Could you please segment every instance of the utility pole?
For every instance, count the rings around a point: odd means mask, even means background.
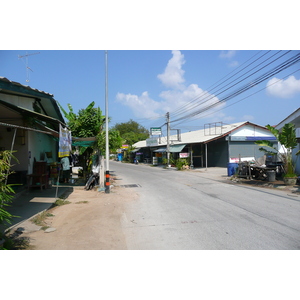
[[[169,168],[170,166],[170,115],[168,111],[166,115],[167,121],[167,164]]]
[[[106,119],[105,117],[106,125],[106,176],[105,189],[105,193],[110,193],[110,183],[109,164],[109,146],[108,127],[108,80],[107,55],[107,51],[105,51],[105,94],[105,103]]]

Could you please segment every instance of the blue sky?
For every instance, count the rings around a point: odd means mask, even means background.
[[[108,87],[109,115],[112,119],[110,126],[133,119],[147,128],[160,126],[165,123],[165,113],[170,112],[171,122],[182,117],[184,118],[170,125],[174,128],[180,128],[182,132],[202,128],[206,123],[215,122],[233,123],[243,121],[250,121],[260,125],[270,124],[275,125],[299,107],[300,89],[300,63],[297,63],[232,99],[191,118],[188,114],[213,103],[218,103],[235,90],[252,81],[262,74],[277,66],[300,52],[295,50],[288,53],[284,50],[280,52],[273,50],[271,52],[255,50],[225,51],[215,50],[108,50]],[[69,102],[76,112],[93,101],[105,112],[105,50],[31,50],[0,50],[0,76],[5,77],[13,81],[53,94],[55,99],[66,109]],[[277,60],[251,77],[244,78],[276,58]],[[242,81],[218,96],[218,89],[225,89],[238,81]],[[215,83],[220,84],[215,90],[211,89]],[[28,54],[35,54],[27,56],[28,60],[19,57]],[[208,99],[202,106],[198,106],[204,99]],[[241,76],[248,71],[247,75]]]

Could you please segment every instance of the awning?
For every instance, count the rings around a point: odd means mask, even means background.
[[[186,145],[187,144],[181,144],[179,145],[170,145],[170,152],[181,152],[182,150]]]
[[[84,138],[72,137],[72,146],[77,146],[88,147],[92,146],[95,142],[96,141],[96,137],[88,137]]]
[[[179,145],[170,145],[169,149],[171,150],[169,151],[174,153],[177,152],[177,153],[182,151],[182,149],[187,145],[185,144],[181,144]],[[161,147],[163,148],[160,148],[156,150],[152,151],[154,152],[158,152],[159,153],[163,152],[167,152],[167,148],[165,147]]]
[[[58,125],[59,123],[65,126],[66,126],[64,123],[59,120],[52,117],[41,114],[30,110],[19,106],[14,105],[8,102],[1,100],[0,99],[0,104],[23,115],[27,115],[35,119],[36,119],[47,122],[51,124]]]
[[[133,150],[130,152],[135,153],[141,149],[139,148]]]

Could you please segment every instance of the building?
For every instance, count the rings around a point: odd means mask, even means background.
[[[293,151],[293,158],[296,163],[296,167],[295,170],[297,174],[300,174],[300,162],[299,155],[297,159],[296,154],[299,150],[300,152],[300,107],[291,114],[274,127],[280,131],[283,127],[285,124],[290,123],[295,125],[296,133],[296,134],[298,145]]]
[[[26,175],[32,173],[33,167],[35,161],[43,161],[49,163],[57,161],[58,149],[59,125],[65,126],[65,122],[55,99],[53,95],[9,80],[0,76],[0,151],[7,150],[12,150],[16,151],[14,154],[19,162],[12,161],[13,165],[12,169],[16,172],[13,176],[17,178],[16,183],[26,183]]]
[[[183,157],[189,157],[192,167],[227,167],[229,163],[234,163],[239,161],[254,160],[265,155],[259,150],[260,146],[256,145],[254,141],[261,140],[271,140],[276,148],[278,143],[276,139],[267,128],[246,121],[227,125],[220,122],[206,124],[203,129],[170,136],[170,151],[174,158]],[[154,156],[159,164],[165,156],[166,158],[167,137],[152,137],[144,141],[141,141],[133,145],[136,153],[139,153],[139,159],[151,162]]]

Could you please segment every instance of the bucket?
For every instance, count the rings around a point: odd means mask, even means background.
[[[275,176],[276,172],[273,170],[269,170],[271,171],[267,171],[267,175],[269,183],[270,182],[274,182],[275,180]]]
[[[238,163],[228,163],[227,168],[228,177],[229,176],[231,176],[235,174],[236,172],[237,167],[238,169]]]

